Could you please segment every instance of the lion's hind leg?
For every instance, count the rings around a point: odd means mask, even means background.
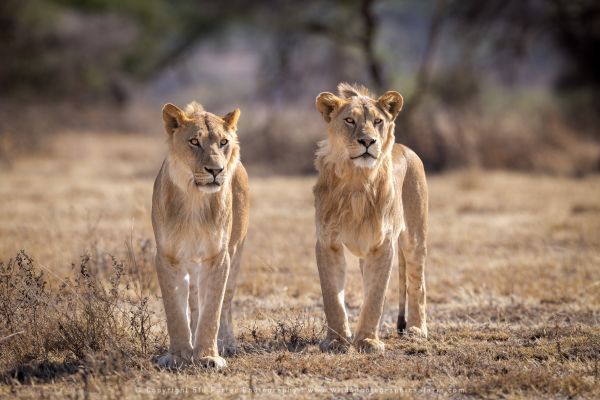
[[[426,314],[426,297],[425,274],[426,247],[424,239],[412,236],[407,232],[403,232],[401,239],[405,261],[406,275],[406,333],[412,335],[423,337],[427,337]]]
[[[237,345],[233,329],[232,312],[232,304],[237,282],[237,277],[240,267],[243,244],[242,242],[237,248],[231,258],[231,266],[226,286],[220,319],[220,324],[218,336],[218,344],[219,354],[223,356],[227,356],[235,354],[237,351]]]
[[[401,232],[399,244],[405,263],[406,295],[406,333],[421,337],[427,337],[426,312],[425,265],[427,250],[428,192],[423,164],[414,153],[410,152],[408,156],[408,166],[402,188],[402,199],[405,225],[405,229]]]

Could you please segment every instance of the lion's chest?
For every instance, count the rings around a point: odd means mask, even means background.
[[[368,254],[371,249],[376,248],[382,243],[385,237],[381,229],[355,229],[349,228],[341,231],[340,236],[341,241],[351,253],[357,257],[363,258]]]
[[[215,232],[211,232],[201,229],[189,229],[186,233],[184,228],[184,232],[176,230],[172,231],[167,242],[166,251],[182,264],[194,264],[203,265],[207,264],[221,253],[222,249],[227,247],[224,232],[220,231]]]
[[[362,191],[346,191],[338,194],[336,203],[333,198],[329,199],[328,204],[337,204],[327,211],[326,226],[325,230],[331,233],[333,239],[341,241],[355,256],[363,258],[371,251],[379,247],[388,237],[397,235],[402,227],[402,221],[401,208],[395,199],[389,199],[383,203],[376,194]]]
[[[207,220],[204,216],[190,213],[180,215],[181,218],[177,218],[166,224],[162,230],[160,242],[158,245],[162,253],[168,256],[174,263],[187,265],[191,264],[204,265],[208,264],[228,247],[228,243],[230,227],[228,221],[221,221],[218,224],[211,220]]]
[[[381,215],[373,210],[370,218],[362,218],[358,215],[355,215],[344,223],[339,225],[339,239],[353,255],[363,258],[372,250],[379,247],[384,241],[393,231],[393,227],[385,216]]]

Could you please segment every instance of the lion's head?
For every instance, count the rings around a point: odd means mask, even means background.
[[[322,145],[321,150],[330,152],[337,162],[347,163],[360,168],[375,168],[384,154],[391,152],[394,141],[394,122],[403,105],[403,98],[398,92],[392,91],[387,92],[377,99],[373,99],[365,87],[341,83],[338,86],[339,96],[326,92],[320,93],[316,99],[316,106],[328,125],[328,140],[326,144],[326,151]]]
[[[169,161],[174,169],[173,173],[177,175],[176,184],[186,190],[195,187],[204,192],[214,193],[219,191],[230,173],[234,170],[239,158],[239,146],[236,127],[240,112],[238,108],[222,117],[205,111],[199,103],[191,102],[184,111],[169,102],[163,108],[163,118],[165,129],[168,135],[169,149]]]

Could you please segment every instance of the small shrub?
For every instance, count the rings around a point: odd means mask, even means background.
[[[53,374],[70,370],[69,365],[77,365],[92,373],[97,370],[116,372],[132,367],[139,367],[165,346],[166,338],[157,325],[157,319],[151,306],[146,284],[136,279],[141,276],[137,263],[124,263],[111,256],[112,264],[108,271],[101,272],[91,264],[91,258],[87,255],[83,256],[78,266],[73,266],[72,275],[57,285],[51,285],[29,256],[22,250],[15,258],[0,264],[0,315],[5,322],[1,331],[0,352],[2,356],[0,362],[3,380],[16,378],[21,381],[44,378],[52,378]]]
[[[286,347],[288,351],[295,352],[301,351],[309,345],[314,345],[318,344],[320,339],[324,336],[325,328],[323,321],[307,316],[299,316],[289,321],[278,320],[273,322],[273,341],[282,343]]]

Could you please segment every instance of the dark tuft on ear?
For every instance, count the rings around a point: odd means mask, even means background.
[[[377,101],[380,106],[392,116],[393,121],[397,116],[401,110],[403,106],[403,97],[398,92],[394,91],[388,91],[381,96]]]
[[[240,116],[241,112],[239,108],[236,108],[236,109],[229,113],[224,116],[223,119],[225,121],[225,125],[226,129],[231,130],[237,130],[237,123]]]
[[[331,122],[331,115],[340,105],[342,101],[339,97],[329,92],[323,92],[318,95],[315,102],[318,110],[322,115],[326,122]]]
[[[186,118],[182,110],[176,106],[170,103],[168,103],[163,106],[162,113],[165,130],[167,134],[172,135],[176,129],[180,127],[185,122]]]

